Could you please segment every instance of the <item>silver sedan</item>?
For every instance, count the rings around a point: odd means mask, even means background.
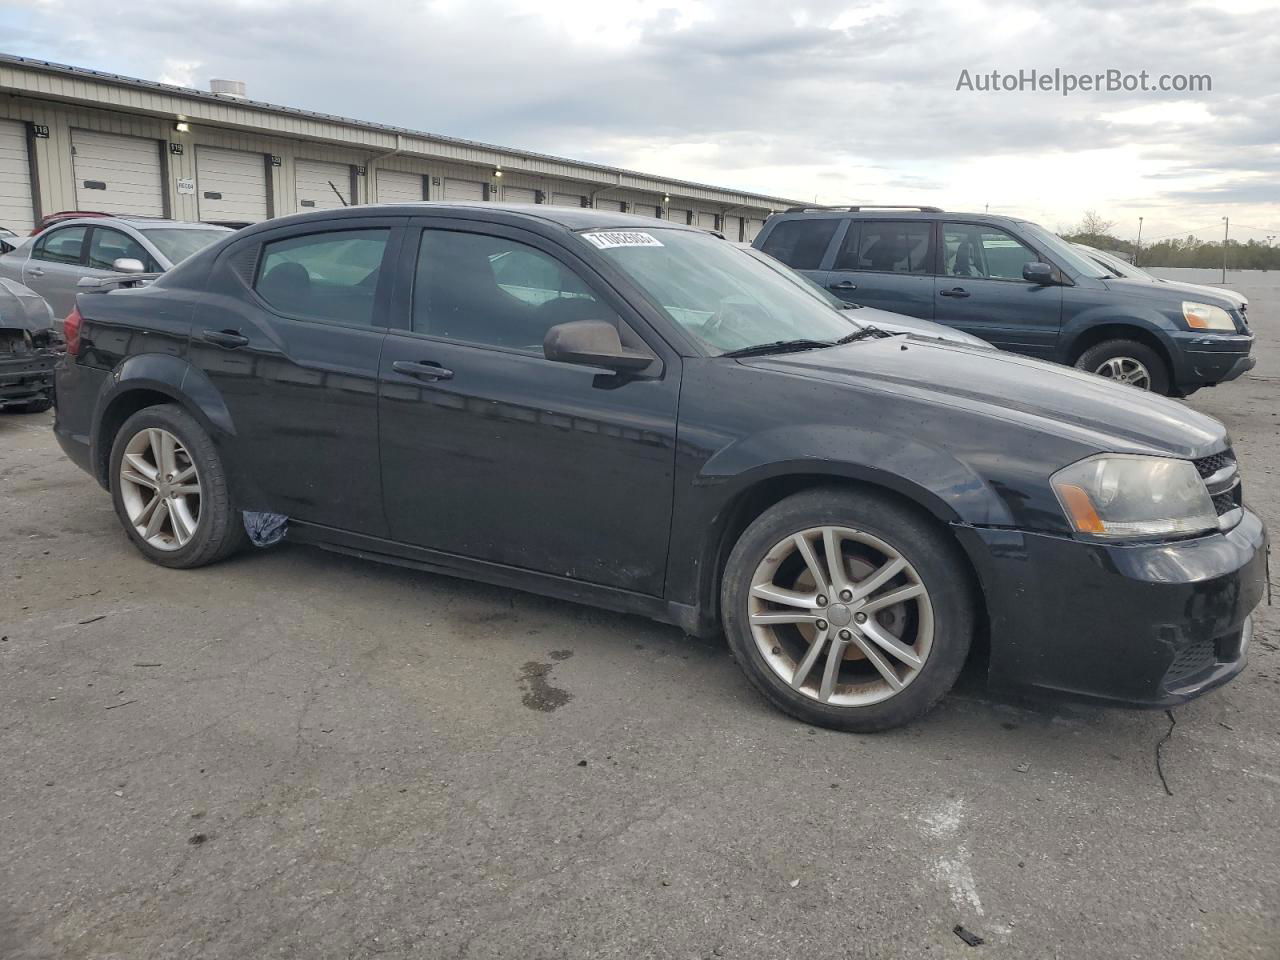
[[[26,239],[9,252],[0,256],[0,276],[24,284],[45,298],[57,318],[65,317],[75,305],[78,281],[85,277],[102,277],[117,273],[163,273],[182,260],[232,232],[225,227],[152,218],[110,217],[85,217],[60,221],[33,237]]]

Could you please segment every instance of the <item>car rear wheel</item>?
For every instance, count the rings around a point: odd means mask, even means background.
[[[845,730],[869,733],[905,724],[928,711],[954,684],[970,648],[973,619],[968,573],[957,548],[920,516],[877,493],[823,488],[793,496],[766,511],[743,532],[726,565],[722,588],[722,613],[730,645],[752,683],[776,706],[805,722]]]
[[[1169,375],[1168,368],[1162,357],[1151,347],[1133,340],[1117,339],[1098,344],[1086,350],[1076,362],[1077,368],[1141,389],[1165,395],[1169,393]]]
[[[126,420],[114,440],[110,464],[111,490],[114,506],[128,536],[146,557],[159,565],[177,568],[195,568],[227,557],[244,543],[243,525],[231,504],[225,471],[213,441],[196,420],[178,406],[166,404],[145,408]]]

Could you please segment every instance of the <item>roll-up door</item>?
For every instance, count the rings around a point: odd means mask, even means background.
[[[535,204],[537,201],[537,190],[520,187],[505,186],[503,189],[503,198],[505,202],[519,204]]]
[[[557,206],[576,207],[581,207],[583,198],[579,195],[574,195],[563,193],[553,193],[552,198],[553,204]]]
[[[748,242],[753,241],[763,228],[764,224],[763,220],[751,218],[747,220],[745,230],[744,240]]]
[[[160,217],[165,215],[164,188],[159,140],[80,130],[71,130],[76,203],[78,210]]]
[[[199,217],[204,221],[258,222],[269,218],[266,158],[263,154],[197,145],[196,150],[196,174]]]
[[[425,199],[424,184],[424,177],[420,174],[378,169],[376,175],[377,203],[400,203],[419,202]]]
[[[340,208],[351,203],[351,168],[348,164],[300,159],[295,161],[295,196],[299,211]]]
[[[690,210],[672,207],[668,209],[668,219],[681,224],[688,224],[690,220]]]
[[[447,201],[481,201],[485,199],[485,184],[481,182],[451,178],[445,178],[443,185],[443,199]]]
[[[33,210],[29,155],[26,125],[22,122],[2,120],[0,124],[0,227],[6,227],[20,234],[28,233],[33,225]]]
[[[607,199],[596,199],[595,204],[597,209],[604,210],[621,212],[624,206],[622,201]]]
[[[705,229],[715,229],[716,223],[716,214],[702,210],[696,212],[696,225]]]
[[[731,216],[725,216],[723,220],[723,232],[728,240],[738,242],[743,240],[743,235],[742,231],[743,221],[741,217]]]

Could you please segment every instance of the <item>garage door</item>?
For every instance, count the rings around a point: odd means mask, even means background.
[[[443,199],[447,201],[481,201],[485,199],[484,182],[447,178],[443,182]]]
[[[609,199],[596,199],[596,209],[620,212],[623,210],[623,202]]]
[[[351,167],[346,164],[299,159],[295,161],[295,190],[297,206],[301,210],[340,208],[351,203]]]
[[[266,158],[263,154],[201,146],[196,146],[196,169],[199,218],[205,221],[258,222],[269,218]]]
[[[574,195],[563,193],[553,193],[552,198],[552,203],[557,206],[574,207],[581,207],[583,198],[579,195]]]
[[[749,219],[746,224],[746,231],[743,239],[747,242],[753,241],[763,228],[764,224],[764,220]]]
[[[724,216],[723,231],[728,240],[737,242],[742,240],[742,218],[733,216]]]
[[[424,177],[419,174],[388,170],[377,170],[376,177],[377,203],[402,203],[419,202],[425,199]]]
[[[165,215],[164,186],[161,164],[160,143],[155,140],[74,129],[71,133],[72,142],[76,205],[79,210],[161,217]]]
[[[6,227],[21,234],[30,231],[33,225],[33,210],[26,124],[14,121],[0,121],[0,227]]]
[[[690,210],[671,207],[668,211],[668,219],[675,222],[683,224],[688,224],[690,219]]]
[[[503,200],[508,203],[525,204],[533,204],[537,202],[537,192],[533,189],[508,186],[503,188]]]
[[[704,211],[698,211],[696,215],[696,225],[705,229],[715,229],[716,223],[716,214]]]

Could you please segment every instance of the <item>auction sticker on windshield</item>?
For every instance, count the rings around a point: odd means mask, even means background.
[[[643,232],[619,231],[607,231],[582,234],[586,239],[599,249],[609,249],[619,247],[662,247],[662,243],[650,234]]]

